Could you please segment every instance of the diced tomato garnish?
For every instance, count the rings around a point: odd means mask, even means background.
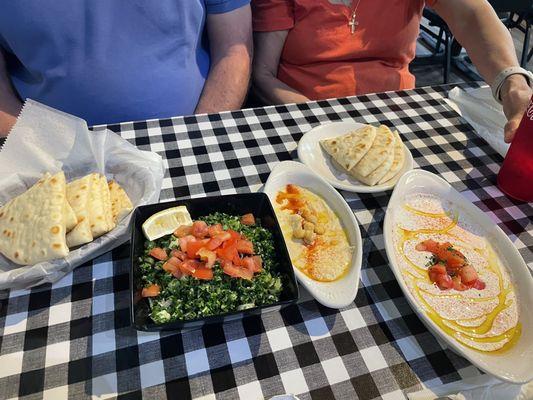
[[[262,262],[261,257],[257,256],[253,256],[255,257],[245,257],[242,259],[242,263],[244,267],[248,269],[253,273],[260,272],[262,269]]]
[[[223,246],[218,248],[216,251],[217,255],[221,258],[229,261],[233,261],[238,255],[237,249],[235,245],[229,244],[228,243],[230,242],[225,242]]]
[[[223,265],[223,272],[232,277],[245,279],[250,280],[253,278],[253,272],[252,272],[246,268],[242,268],[237,266],[234,266],[233,263],[229,262],[224,262]]]
[[[473,267],[469,265],[465,265],[459,270],[459,274],[462,282],[468,285],[469,284],[475,282],[478,278],[477,272],[476,271]]]
[[[174,264],[168,261],[163,264],[162,269],[166,271],[167,272],[171,273],[171,274],[179,269],[177,264]]]
[[[176,250],[175,249],[171,251],[171,256],[174,257],[175,257],[183,261],[184,260],[186,259],[187,255],[184,251]]]
[[[431,282],[436,282],[442,274],[439,273],[431,270],[428,270],[428,275]]]
[[[461,282],[461,280],[460,276],[455,276],[452,278],[453,284],[453,289],[460,291],[463,291],[468,289],[468,287]]]
[[[183,263],[179,265],[180,270],[185,274],[192,275],[198,267],[199,268],[204,267],[204,264],[199,261],[191,259],[187,259]]]
[[[213,279],[213,270],[210,268],[200,267],[195,269],[195,272],[191,275],[194,277],[198,279],[205,280],[209,280]]]
[[[482,280],[477,279],[474,283],[472,287],[478,290],[482,290],[485,289],[486,286],[485,282],[481,281]]]
[[[437,274],[445,274],[447,273],[445,265],[441,264],[442,263],[439,263],[435,264],[428,269],[428,271],[432,271],[436,273]]]
[[[454,285],[454,283],[450,275],[446,274],[440,274],[437,279],[436,282],[437,286],[442,290],[446,290],[451,289]]]
[[[199,251],[202,247],[206,246],[209,241],[209,239],[196,239],[189,241],[187,244],[187,251],[186,251],[189,258],[195,258],[197,255],[198,249]]]
[[[250,213],[243,215],[241,218],[241,223],[248,226],[255,225],[255,218],[253,214],[251,213]]]
[[[187,236],[180,238],[179,237],[179,242],[180,250],[184,252],[187,252],[187,246],[189,242],[196,239],[195,237],[191,235],[187,235]]]
[[[223,231],[215,235],[214,239],[221,240],[219,241],[224,242],[232,239],[232,235],[228,232]]]
[[[172,256],[167,261],[167,263],[177,266],[183,262],[182,260],[176,257]]]
[[[224,232],[222,228],[221,224],[216,224],[214,225],[208,226],[208,235],[213,238],[215,236],[220,233]]]
[[[181,225],[173,232],[174,236],[175,236],[179,238],[189,235],[191,235],[192,231],[192,226],[190,225]]]
[[[210,268],[209,269],[213,267],[216,260],[216,253],[204,247],[197,252],[197,254],[200,258],[200,259],[206,263],[206,268]]]
[[[254,260],[255,266],[254,272],[261,272],[262,270],[262,260],[261,256],[256,255],[251,258]]]
[[[163,261],[167,259],[168,257],[166,252],[164,249],[157,247],[155,247],[150,251],[149,255],[156,259]]]
[[[203,221],[194,221],[192,225],[192,235],[196,237],[197,238],[201,239],[207,236],[208,234],[208,229],[207,224]]]
[[[160,293],[160,288],[158,285],[154,284],[151,285],[142,289],[142,294],[141,292],[142,297],[155,297],[159,295]]]
[[[254,254],[254,252],[253,243],[250,241],[241,239],[237,241],[236,246],[238,252],[244,254]]]
[[[241,234],[233,230],[229,229],[226,232],[230,234],[232,240],[236,241],[242,238]]]
[[[215,237],[211,239],[210,240],[205,247],[209,250],[214,250],[221,246],[223,242],[219,239],[219,238]]]

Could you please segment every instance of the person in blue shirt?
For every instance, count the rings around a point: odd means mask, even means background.
[[[2,2],[0,16],[0,136],[5,136],[15,122],[24,100],[30,98],[84,119],[91,125],[214,112],[240,108],[248,90],[252,52],[251,12],[248,0],[159,0],[155,1],[135,0],[18,0],[11,2]]]

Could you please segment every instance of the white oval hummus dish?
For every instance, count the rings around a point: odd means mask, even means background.
[[[323,179],[315,174],[305,165],[297,162],[285,161],[276,166],[269,177],[264,189],[272,204],[287,246],[297,279],[319,303],[331,308],[344,308],[353,302],[357,293],[362,257],[362,243],[360,231],[354,214],[340,194]]]
[[[523,260],[507,236],[489,218],[452,188],[446,181],[426,171],[416,170],[407,173],[399,180],[388,207],[384,228],[386,250],[392,269],[407,299],[426,325],[452,348],[483,370],[505,380],[516,383],[530,381],[533,377],[530,366],[533,361],[533,319],[529,310],[533,303],[533,281]]]

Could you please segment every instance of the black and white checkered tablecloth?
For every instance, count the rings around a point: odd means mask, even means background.
[[[470,363],[446,349],[425,328],[409,306],[388,266],[383,244],[382,225],[390,192],[378,194],[357,194],[342,192],[361,225],[364,246],[361,285],[354,305],[341,311],[326,309],[310,299],[282,311],[194,331],[157,334],[137,332],[129,327],[128,273],[129,265],[127,244],[82,266],[55,284],[28,291],[13,291],[0,295],[0,397],[45,398],[49,399],[102,397],[147,398],[258,399],[288,392],[296,394],[302,399],[404,398],[406,391],[453,381],[480,373]],[[166,169],[161,200],[259,190],[276,163],[296,157],[295,150],[301,135],[317,124],[344,119],[370,123],[385,123],[397,128],[413,155],[417,166],[440,175],[484,211],[509,234],[528,264],[533,263],[533,206],[510,201],[495,186],[496,175],[502,160],[486,143],[475,136],[470,128],[443,100],[447,87],[435,87],[303,104],[251,109],[227,113],[115,125],[109,127],[140,148],[157,152],[164,157]]]

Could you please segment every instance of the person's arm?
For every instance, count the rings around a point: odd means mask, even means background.
[[[254,32],[255,55],[253,64],[252,83],[256,94],[263,103],[268,104],[302,103],[310,100],[307,97],[297,91],[284,83],[277,78],[277,74],[281,53],[283,49],[288,32],[288,30],[264,32]]]
[[[15,123],[21,109],[22,105],[13,88],[7,72],[5,59],[1,48],[0,50],[0,137],[5,137]]]
[[[194,113],[210,113],[237,109],[241,107],[248,90],[251,71],[251,62],[253,50],[250,6],[246,5],[230,12],[219,14],[208,14],[207,19],[207,29],[209,41],[211,60],[211,67],[196,109]]]
[[[507,67],[519,66],[512,38],[508,30],[499,19],[492,7],[486,0],[437,0],[432,7],[447,23],[456,39],[467,51],[475,66],[488,84],[492,84],[497,74]],[[532,91],[524,77],[520,75],[513,75],[506,80],[501,92],[501,98],[503,102],[503,108],[508,121],[505,127],[505,142],[511,142],[532,94]]]

